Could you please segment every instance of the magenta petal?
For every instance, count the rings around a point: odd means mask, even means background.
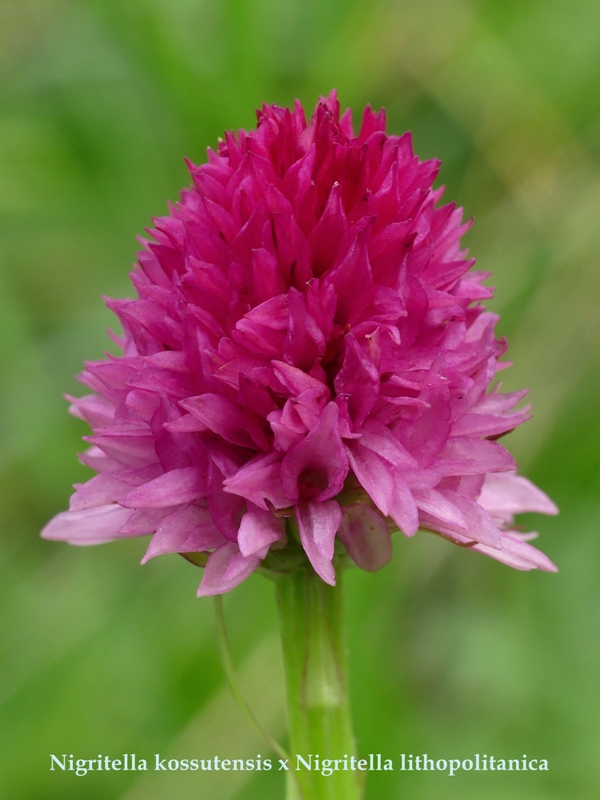
[[[111,405],[101,398],[95,395],[88,395],[81,398],[74,398],[67,395],[67,399],[72,403],[69,409],[70,413],[77,417],[86,421],[93,427],[99,427],[110,424],[114,419],[115,409]]]
[[[117,470],[121,467],[120,463],[110,458],[96,446],[92,446],[85,451],[77,455],[81,463],[100,473],[113,470]]]
[[[350,463],[357,479],[383,514],[388,516],[394,497],[394,485],[393,468],[376,453],[365,447],[359,442],[350,442],[346,447]]]
[[[361,347],[353,334],[349,333],[344,337],[344,358],[340,369],[335,379],[334,384],[338,396],[347,396],[349,413],[356,427],[361,425],[373,408],[379,394],[380,382],[379,370]]]
[[[207,425],[191,413],[188,413],[173,421],[165,423],[164,427],[170,432],[175,433],[201,432],[207,430]]]
[[[329,389],[327,385],[298,368],[284,362],[278,361],[271,361],[274,373],[281,382],[290,392],[294,397],[308,390],[314,390],[321,393],[324,398],[329,399],[330,393]]]
[[[282,487],[280,471],[280,457],[275,453],[271,453],[266,456],[255,459],[242,467],[233,475],[223,481],[223,488],[225,492],[229,492],[243,497],[262,509],[268,510],[270,506],[278,509],[285,508],[291,504],[291,500],[287,497]]]
[[[225,539],[215,526],[208,510],[194,505],[180,508],[173,512],[162,521],[151,541],[147,551],[140,563],[145,564],[148,560],[158,555],[169,553],[202,552],[218,547],[225,543]]]
[[[247,509],[247,504],[244,499],[234,494],[228,493],[223,490],[223,477],[220,469],[212,467],[207,501],[210,514],[217,529],[230,541],[237,541],[237,537],[240,520]]]
[[[467,524],[462,513],[452,501],[445,496],[441,492],[434,489],[426,490],[414,490],[413,494],[419,509],[441,520],[442,522],[460,530],[467,530]]]
[[[289,321],[287,334],[283,349],[284,357],[297,367],[309,371],[318,357],[324,355],[326,343],[322,332],[307,310],[304,296],[292,287],[288,292],[289,312]]]
[[[464,460],[464,464],[456,474],[476,474],[486,472],[512,470],[516,467],[513,459],[504,447],[495,442],[484,439],[477,439],[466,437],[456,437],[448,440],[441,454],[444,458],[460,460]]]
[[[283,519],[276,517],[273,513],[258,509],[249,511],[242,517],[238,534],[238,543],[241,554],[246,557],[256,555],[262,550],[277,541],[285,541],[285,524]]]
[[[441,492],[451,503],[457,507],[462,514],[466,523],[466,532],[463,528],[456,526],[449,526],[461,534],[477,542],[497,549],[501,549],[501,535],[491,516],[476,502],[455,492],[443,488]]]
[[[152,436],[150,431],[120,430],[114,425],[112,428],[100,429],[103,434],[85,437],[85,440],[95,445],[109,457],[115,460],[124,466],[129,466],[135,468],[143,468],[156,462],[156,453]]]
[[[323,502],[303,503],[296,507],[296,515],[302,544],[313,567],[319,576],[328,584],[335,585],[335,572],[332,564],[335,537],[342,520],[342,512],[338,503],[334,501],[327,501]]]
[[[391,464],[404,469],[411,469],[418,466],[417,460],[402,446],[388,429],[381,424],[371,423],[368,421],[360,430],[360,444],[376,453]]]
[[[246,429],[240,412],[236,405],[225,396],[208,393],[196,397],[192,397],[181,401],[180,405],[206,426],[206,428],[221,436],[227,441],[242,447],[251,447],[252,443]]]
[[[206,476],[202,469],[194,467],[182,467],[170,471],[129,492],[121,503],[128,508],[157,508],[182,504],[192,501],[204,494],[206,483]]]
[[[417,422],[410,443],[410,452],[415,455],[422,467],[435,467],[435,460],[443,451],[451,432],[449,395],[447,386],[434,387],[430,389],[429,384],[434,376],[428,375],[422,375],[426,382],[426,388],[421,393],[418,399],[426,401],[429,407],[424,410]],[[413,378],[413,373],[408,374]]]
[[[362,231],[356,238],[343,261],[323,277],[324,286],[333,285],[337,298],[336,321],[342,324],[354,323],[360,315],[364,311],[370,300],[370,294],[373,284],[373,279],[366,244],[366,235]]]
[[[66,541],[74,545],[90,545],[103,543],[134,534],[124,534],[119,531],[131,515],[131,511],[116,504],[109,504],[81,511],[70,511],[59,513],[45,526],[41,533],[42,538],[54,540]]]
[[[491,516],[477,503],[469,498],[446,489],[440,490],[449,501],[460,510],[467,527],[457,525],[447,520],[443,520],[426,512],[421,512],[420,516],[423,527],[441,534],[452,541],[462,544],[470,545],[475,542],[494,548],[498,550],[502,547],[501,540],[501,533]]]
[[[85,483],[75,485],[76,490],[70,500],[70,511],[80,511],[117,502],[123,499],[131,487],[110,473],[100,473]]]
[[[393,497],[389,512],[390,516],[406,536],[411,536],[415,534],[419,526],[419,519],[417,506],[413,495],[407,484],[401,477],[398,470],[394,475],[394,490]]]
[[[339,243],[347,227],[347,222],[342,203],[342,194],[341,187],[337,182],[332,188],[326,205],[319,221],[312,231],[309,237],[309,243],[311,247],[313,262],[313,268],[318,276],[333,263],[334,263]]]
[[[260,558],[253,556],[245,557],[240,553],[237,545],[233,543],[226,543],[214,551],[209,558],[197,593],[198,597],[207,596],[225,593],[236,587],[252,573],[260,563]]]
[[[453,426],[454,435],[474,437],[485,437],[498,436],[508,432],[529,419],[530,415],[528,409],[524,409],[518,414],[513,414],[509,416],[499,416],[470,413],[459,419]]]
[[[281,466],[281,479],[285,494],[293,500],[322,501],[329,499],[340,492],[348,471],[348,460],[338,430],[338,406],[331,401],[322,412],[318,424],[302,441],[291,447],[283,459]]]
[[[166,507],[161,508],[141,509],[133,511],[126,523],[120,530],[121,534],[129,536],[153,533],[157,530],[163,520],[180,507],[178,506]]]
[[[352,560],[362,569],[373,572],[379,570],[389,562],[392,556],[392,544],[390,532],[386,522],[378,513],[371,508],[360,504],[344,507],[343,519],[338,534]]]

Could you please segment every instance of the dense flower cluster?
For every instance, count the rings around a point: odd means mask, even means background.
[[[386,563],[391,554],[390,529],[412,536],[421,527],[519,569],[555,569],[553,564],[510,527],[516,512],[557,512],[550,500],[527,480],[516,475],[512,457],[496,440],[528,418],[528,409],[514,409],[525,392],[503,394],[491,385],[507,344],[494,336],[495,317],[480,302],[492,296],[458,242],[467,228],[454,204],[437,206],[442,190],[431,189],[440,164],[414,157],[410,135],[387,136],[384,113],[366,108],[358,136],[333,93],[320,101],[308,124],[299,102],[293,110],[264,105],[255,131],[227,135],[203,166],[190,165],[193,183],[166,217],[157,218],[132,275],[138,298],[107,302],[123,324],[122,355],[87,364],[80,379],[94,394],[73,401],[72,412],[86,420],[94,431],[81,461],[99,473],[76,489],[69,510],[47,524],[43,536],[82,545],[153,533],[144,561],[163,553],[208,554],[199,594],[225,593],[278,553],[283,565],[286,552],[304,552],[323,581],[335,583],[334,550],[344,549],[359,566],[373,571]]]

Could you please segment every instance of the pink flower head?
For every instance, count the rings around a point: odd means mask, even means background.
[[[132,275],[136,299],[107,301],[123,325],[122,355],[88,363],[80,379],[93,393],[73,401],[72,411],[91,425],[90,448],[80,458],[99,474],[76,488],[68,511],[55,516],[42,535],[76,544],[94,544],[125,537],[153,534],[144,561],[163,553],[194,554],[206,564],[199,595],[222,593],[236,586],[259,566],[284,570],[307,559],[326,583],[335,584],[334,555],[346,552],[361,568],[374,571],[390,560],[392,528],[412,537],[419,527],[520,569],[556,570],[551,561],[511,528],[515,512],[557,513],[554,504],[525,478],[516,476],[514,461],[497,439],[528,419],[528,408],[514,409],[526,392],[502,394],[492,383],[507,343],[494,337],[496,318],[480,302],[493,296],[458,242],[469,225],[454,204],[437,206],[443,190],[431,188],[440,164],[414,157],[410,135],[387,136],[384,114],[367,107],[357,136],[348,110],[342,116],[335,93],[320,101],[308,124],[298,101],[293,110],[264,105],[255,131],[228,133],[203,166],[189,165],[193,183],[166,217],[157,218]]]

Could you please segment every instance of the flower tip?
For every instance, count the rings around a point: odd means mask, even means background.
[[[535,560],[534,567],[543,572],[558,573],[559,569],[548,557],[545,553],[541,553],[541,551],[537,551],[537,556]]]
[[[315,571],[324,582],[332,587],[336,586],[336,582],[335,571],[333,565],[329,565],[331,569],[326,568],[322,564],[319,569]]]
[[[198,598],[216,595],[226,593],[223,591],[216,590],[212,588],[204,587],[203,586],[201,581],[196,594]]]
[[[64,540],[64,538],[59,527],[57,518],[61,515],[57,515],[50,520],[43,528],[40,534],[41,538],[49,540],[60,541]],[[66,511],[61,513],[67,513]]]
[[[546,495],[545,497],[545,501],[543,509],[540,509],[541,513],[544,513],[548,515],[555,516],[559,514],[559,509],[557,505]]]

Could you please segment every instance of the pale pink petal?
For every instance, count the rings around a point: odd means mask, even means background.
[[[78,454],[78,458],[83,465],[87,466],[96,471],[102,473],[121,469],[122,465],[117,461],[108,456],[96,446],[92,446],[85,451]]]
[[[325,502],[303,503],[296,507],[296,516],[302,544],[313,567],[319,576],[328,584],[335,585],[335,572],[332,562],[334,551],[334,540],[342,519],[342,512],[338,503],[334,501],[323,501]]]
[[[157,478],[129,492],[121,503],[128,508],[158,508],[176,505],[189,502],[203,495],[206,487],[206,476],[203,470],[195,467],[183,467],[172,470]]]
[[[66,395],[66,398],[72,403],[68,411],[75,416],[88,422],[93,427],[101,427],[109,424],[114,420],[115,410],[113,406],[105,400],[95,395],[90,395],[80,398],[76,398]]]
[[[175,510],[160,523],[141,562],[143,564],[155,556],[168,553],[203,552],[220,546],[226,542],[225,538],[216,528],[207,509],[201,508],[195,505],[190,505]]]
[[[457,420],[453,427],[453,435],[472,437],[484,437],[499,436],[512,430],[530,418],[529,411],[524,409],[517,413],[512,414],[508,417],[470,413]]]
[[[254,571],[260,563],[260,558],[253,556],[245,557],[240,553],[237,545],[233,543],[227,543],[215,550],[210,556],[204,570],[204,574],[197,592],[198,597],[215,595],[225,593],[236,587]]]
[[[344,507],[343,519],[337,534],[354,562],[362,569],[373,572],[379,570],[389,562],[392,556],[392,545],[390,532],[386,522],[378,513],[371,508],[360,504]]]
[[[265,548],[276,542],[285,540],[285,525],[283,519],[276,517],[273,513],[257,509],[248,511],[242,518],[238,534],[238,543],[240,551],[243,556],[249,556],[256,555]]]
[[[496,549],[501,548],[501,535],[492,518],[477,502],[446,489],[442,489],[441,493],[457,507],[462,514],[466,523],[466,531],[461,530],[457,531],[480,543]]]
[[[517,569],[522,570],[538,569],[550,572],[555,572],[559,570],[548,557],[522,539],[516,533],[501,533],[502,549],[495,549],[482,544],[475,545],[471,549],[493,558]]]
[[[119,531],[124,535],[141,535],[155,532],[160,525],[162,521],[181,506],[168,506],[161,508],[144,508],[133,511],[125,524]]]
[[[122,534],[121,529],[131,515],[132,511],[115,504],[110,504],[80,511],[72,511],[62,512],[55,516],[43,529],[41,533],[42,537],[47,539],[65,541],[75,545],[90,545],[103,543],[135,534]]]
[[[478,501],[491,515],[510,522],[515,514],[527,512],[535,512],[553,515],[558,514],[558,509],[545,493],[526,478],[518,475],[514,472],[505,473],[491,473],[487,475]]]
[[[79,511],[111,503],[120,502],[129,491],[131,487],[111,473],[101,473],[83,484],[75,484],[76,491],[70,498],[70,511]]]
[[[466,530],[467,524],[462,512],[457,507],[450,499],[439,491],[432,489],[426,489],[424,490],[413,490],[413,495],[419,509],[427,513],[456,528]]]
[[[118,461],[121,465],[136,468],[143,468],[157,461],[153,437],[151,431],[144,431],[105,429],[101,429],[102,433],[94,436],[84,437],[85,440],[95,445],[110,458]]]
[[[470,474],[510,470],[515,469],[515,463],[513,459],[503,446],[489,440],[464,437],[449,438],[441,454],[442,457],[457,460],[464,461],[463,467],[455,474]]]
[[[400,470],[394,474],[394,491],[392,501],[390,508],[389,515],[394,521],[402,532],[407,536],[411,536],[415,534],[419,526],[419,518],[417,506],[412,492],[407,484],[401,477]]]

